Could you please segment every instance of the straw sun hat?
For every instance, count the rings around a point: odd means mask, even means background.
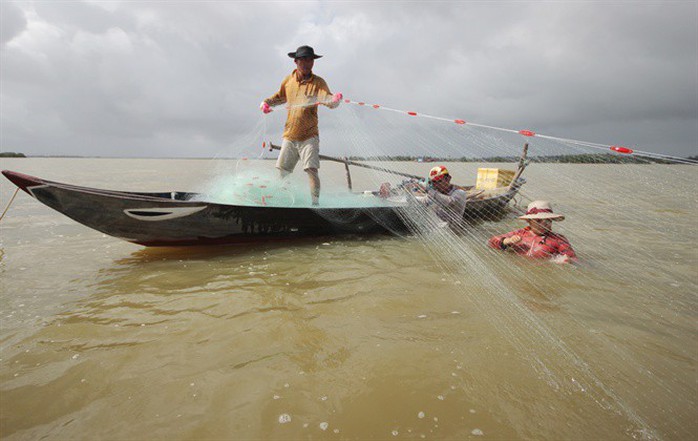
[[[555,221],[561,221],[566,218],[562,215],[553,213],[551,204],[547,201],[538,200],[532,202],[528,205],[526,214],[518,218],[523,220],[536,219],[547,219]]]

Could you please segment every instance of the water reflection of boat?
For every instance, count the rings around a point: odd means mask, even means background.
[[[383,200],[377,195],[354,194],[358,202],[345,208],[266,206],[262,204],[238,205],[205,202],[205,195],[188,192],[125,192],[83,187],[51,181],[11,171],[5,170],[3,174],[18,187],[39,201],[78,222],[106,234],[131,242],[147,246],[186,246],[248,242],[279,237],[289,238],[341,234],[364,234],[380,232],[408,232],[405,221],[410,205],[408,198]],[[500,215],[525,181],[520,176],[521,166],[515,180],[507,187],[483,193],[471,187],[464,187],[471,197],[466,207],[465,218],[486,218]]]

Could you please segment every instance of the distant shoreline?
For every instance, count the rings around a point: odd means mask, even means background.
[[[535,156],[529,157],[529,162],[546,163],[600,164],[675,164],[676,161],[665,160],[657,158],[651,158],[631,156],[624,156],[604,153],[598,154],[556,155],[552,156]],[[499,156],[479,158],[463,157],[457,158],[441,157],[401,156],[362,157],[358,156],[350,156],[346,159],[353,161],[380,162],[410,162],[425,163],[448,162],[481,163],[515,163],[519,161],[519,157],[509,156]],[[161,160],[165,159],[186,160],[234,160],[247,159],[276,160],[276,158],[243,158],[229,157],[224,158],[198,157],[123,157],[101,156],[55,155],[26,155],[22,153],[8,152],[0,152],[0,158],[79,159],[138,159]],[[693,161],[698,161],[698,156],[690,156],[682,159]]]

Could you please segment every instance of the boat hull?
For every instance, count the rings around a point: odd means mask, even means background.
[[[404,221],[406,215],[404,207],[382,206],[347,208],[276,207],[266,206],[228,205],[197,200],[197,194],[184,192],[146,193],[112,191],[77,186],[50,181],[32,176],[5,170],[3,174],[18,187],[42,203],[80,223],[108,235],[145,246],[185,246],[244,243],[271,239],[346,234],[397,233],[409,231]],[[500,214],[519,188],[498,197],[468,203],[465,217],[482,217]]]
[[[405,228],[394,210],[390,207],[350,208],[313,208],[228,205],[192,200],[195,194],[182,192],[160,193],[139,193],[119,192],[81,187],[44,180],[40,178],[9,171],[3,171],[4,175],[20,188],[44,204],[80,223],[103,233],[134,243],[147,246],[186,246],[248,242],[266,239],[315,236],[338,234],[361,234],[400,230]]]

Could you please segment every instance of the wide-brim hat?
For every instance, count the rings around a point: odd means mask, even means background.
[[[565,216],[560,214],[556,214],[553,212],[551,204],[547,201],[538,200],[532,202],[528,205],[526,214],[518,218],[523,220],[538,219],[547,219],[555,221],[561,221],[565,219]]]
[[[288,56],[294,59],[303,58],[310,58],[317,59],[323,57],[320,55],[316,55],[313,48],[309,46],[305,45],[300,47],[294,52],[288,52]]]

